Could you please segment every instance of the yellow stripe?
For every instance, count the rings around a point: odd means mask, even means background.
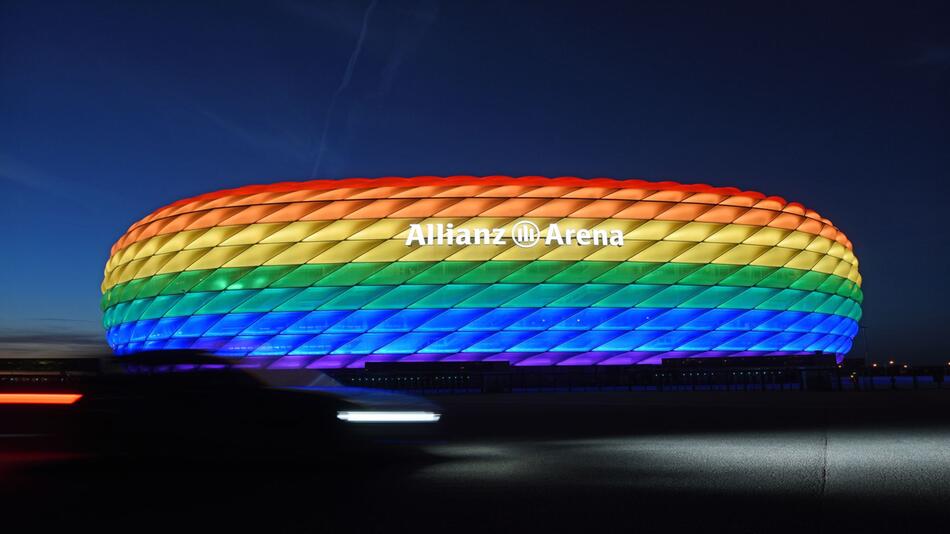
[[[845,259],[806,250],[799,250],[748,244],[696,243],[682,241],[628,240],[621,247],[575,246],[522,248],[514,246],[447,246],[407,247],[402,239],[383,240],[355,240],[222,246],[169,252],[131,261],[115,269],[106,275],[103,285],[104,290],[133,279],[179,271],[265,265],[294,265],[304,263],[329,263],[418,261],[566,260],[710,263],[794,268],[835,274],[861,284],[857,266]]]
[[[110,273],[121,265],[156,254],[224,245],[286,243],[321,241],[405,239],[410,223],[435,224],[454,224],[458,228],[508,227],[513,222],[523,218],[498,218],[477,217],[466,219],[382,219],[279,223],[263,223],[187,231],[167,236],[158,236],[134,244],[119,251],[107,262],[106,273]],[[843,259],[855,266],[857,262],[852,252],[841,244],[826,238],[804,232],[746,225],[664,221],[645,221],[614,219],[584,219],[528,218],[542,226],[556,222],[563,228],[591,228],[623,231],[626,240],[647,240],[695,243],[699,242],[755,245],[812,251]],[[577,252],[565,251],[566,256],[574,257]],[[616,257],[614,253],[606,252],[601,256]],[[471,257],[481,257],[478,252]]]
[[[745,264],[791,267],[838,274],[859,283],[857,262],[852,252],[839,243],[815,235],[764,227],[659,221],[602,220],[573,219],[564,223],[564,227],[618,229],[625,232],[625,245],[620,247],[567,246],[550,249],[546,247],[449,246],[417,247],[407,252],[404,242],[410,220],[371,220],[335,221],[324,225],[299,222],[284,224],[257,224],[183,232],[170,236],[159,236],[133,245],[116,254],[107,264],[104,288],[133,279],[171,272],[225,267],[314,263],[415,261],[552,260],[633,261]],[[423,224],[452,222],[460,227],[506,227],[520,218],[499,219],[477,218],[473,219],[438,219],[420,220]],[[530,219],[542,226],[559,220],[555,219]],[[247,245],[226,244],[252,242],[256,238],[263,242]],[[306,246],[311,243],[325,243],[325,246]],[[147,256],[144,251],[160,253]]]

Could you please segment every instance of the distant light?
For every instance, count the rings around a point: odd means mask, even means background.
[[[75,403],[83,396],[80,394],[50,393],[0,393],[0,404],[35,404],[58,405],[69,405]]]
[[[436,422],[440,420],[441,415],[437,413],[420,411],[339,411],[337,415],[337,419],[353,423],[401,423],[414,422],[427,423]]]
[[[878,365],[877,363],[873,363],[872,366],[873,367],[877,367]],[[950,365],[950,362],[948,362],[948,365]]]
[[[893,365],[895,362],[893,360],[889,360],[888,363],[889,365]]]

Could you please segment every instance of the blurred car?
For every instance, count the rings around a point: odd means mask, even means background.
[[[438,406],[419,397],[379,390],[345,387],[320,370],[269,370],[241,361],[224,359],[198,351],[156,351],[111,358],[102,363],[102,372],[66,393],[45,391],[33,400],[58,399],[70,416],[69,423],[56,429],[66,434],[71,448],[99,454],[163,455],[198,457],[226,457],[259,455],[297,457],[328,452],[339,453],[382,444],[389,447],[431,437],[441,416]],[[24,406],[31,404],[29,397],[22,396]]]

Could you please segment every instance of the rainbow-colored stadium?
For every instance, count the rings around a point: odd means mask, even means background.
[[[117,354],[166,349],[205,349],[224,356],[273,358],[274,365],[320,368],[361,367],[369,361],[508,361],[515,365],[615,365],[659,363],[665,357],[834,354],[841,358],[851,347],[861,313],[861,280],[850,240],[828,220],[796,203],[730,188],[610,179],[457,176],[330,180],[248,186],[185,199],[157,210],[133,225],[114,245],[105,269],[102,304],[108,342]],[[542,231],[540,242],[517,242],[526,220]],[[570,242],[545,240],[543,232],[549,230],[576,235]],[[493,239],[475,244],[479,231]]]

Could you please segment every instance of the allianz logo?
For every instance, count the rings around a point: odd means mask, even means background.
[[[562,228],[556,223],[549,224],[544,231],[533,221],[522,220],[515,223],[509,228],[457,228],[451,223],[424,224],[412,223],[405,241],[405,246],[478,245],[506,245],[510,242],[519,247],[527,248],[542,244],[546,246],[568,246],[572,245],[587,246],[623,246],[624,236],[621,230]]]

